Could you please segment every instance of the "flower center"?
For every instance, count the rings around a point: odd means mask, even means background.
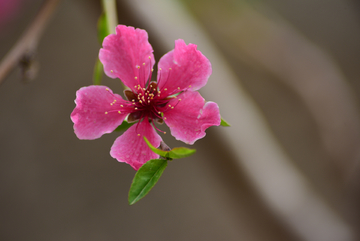
[[[129,101],[130,101],[134,107],[134,112],[129,115],[128,120],[130,122],[138,120],[147,117],[152,120],[154,120],[162,123],[162,118],[160,109],[166,105],[169,100],[168,98],[161,98],[161,92],[158,90],[156,82],[151,82],[147,87],[148,88],[141,88],[141,85],[135,86],[134,92],[130,90],[125,90],[125,95]]]

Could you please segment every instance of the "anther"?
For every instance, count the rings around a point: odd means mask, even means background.
[[[159,68],[160,72],[162,69],[163,68]]]
[[[139,108],[135,107],[135,111],[136,110]]]
[[[105,112],[105,114],[108,114],[108,112]]]
[[[119,114],[121,114],[121,111],[118,111]]]
[[[169,70],[172,70],[172,68],[169,68]]]
[[[170,103],[168,106],[171,107]]]
[[[107,89],[106,87],[106,91],[109,91],[108,87]]]
[[[166,132],[163,133],[166,134]]]
[[[136,79],[137,79],[136,75],[135,78]]]
[[[191,85],[188,86],[191,87]]]
[[[178,90],[180,90],[180,87],[178,87]]]
[[[110,70],[111,73],[113,73],[113,70]]]
[[[167,88],[165,88],[164,91],[167,91]]]
[[[142,64],[145,65],[145,63]]]
[[[122,107],[123,107],[123,105],[119,105]]]
[[[149,56],[149,59],[151,59],[151,56]]]
[[[140,134],[137,134],[137,136],[140,136]]]

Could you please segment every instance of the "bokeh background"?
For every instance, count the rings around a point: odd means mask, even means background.
[[[119,23],[146,29],[157,60],[173,48],[175,39],[180,38],[195,44],[211,61],[214,70],[207,86],[200,91],[205,98],[219,103],[222,117],[232,124],[230,128],[212,127],[207,130],[207,137],[194,143],[197,153],[192,157],[171,162],[158,183],[148,196],[133,206],[127,205],[127,194],[135,171],[129,166],[118,162],[109,155],[110,148],[119,133],[112,133],[92,141],[79,141],[74,134],[70,114],[74,107],[75,92],[81,87],[92,84],[93,69],[99,49],[96,26],[101,10],[100,2],[93,0],[62,0],[58,6],[40,40],[35,59],[40,65],[36,77],[30,80],[23,78],[20,69],[15,68],[0,86],[0,240],[157,240],[275,240],[351,241],[359,240],[360,216],[360,80],[360,5],[357,1],[343,0],[270,0],[266,1],[222,0],[117,0]],[[34,18],[45,0],[2,1],[0,12],[0,59],[6,54]],[[119,93],[123,92],[119,81],[103,77],[103,83]],[[161,135],[169,146],[186,146],[169,135]]]

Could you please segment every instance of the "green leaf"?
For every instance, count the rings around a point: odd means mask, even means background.
[[[164,151],[156,148],[148,141],[146,137],[144,137],[144,139],[147,144],[152,151],[161,156],[167,158],[174,159],[178,159],[188,157],[192,155],[196,152],[196,149],[191,149],[183,147],[176,147],[169,151]]]
[[[93,76],[93,81],[94,85],[100,85],[101,83],[102,76],[104,71],[103,70],[103,66],[99,59],[98,58],[95,64]]]
[[[192,155],[196,152],[196,149],[191,149],[183,147],[175,147],[177,148],[173,148],[170,152],[169,150],[168,157],[169,157],[173,159],[178,159],[188,157]]]
[[[100,16],[98,20],[97,26],[98,30],[98,40],[100,44],[101,45],[102,45],[103,39],[110,34],[108,28],[107,18],[105,13],[103,12]]]
[[[163,151],[159,149],[158,149],[151,144],[145,136],[143,137],[145,141],[151,150],[155,153],[161,156],[166,157],[167,157],[168,151]]]
[[[167,166],[167,160],[163,159],[152,159],[147,162],[142,166],[140,168],[135,175],[129,191],[128,201],[131,206],[147,195],[157,182],[161,176],[163,172]]]
[[[221,117],[221,121],[220,126],[229,127],[231,126],[229,123],[222,118]]]
[[[132,122],[134,123],[128,123],[128,122],[124,120],[121,125],[120,125],[113,131],[124,131],[126,130],[134,124],[136,123]]]

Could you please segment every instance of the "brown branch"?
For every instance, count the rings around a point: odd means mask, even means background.
[[[0,62],[0,84],[10,72],[21,60],[26,54],[34,52],[37,47],[39,39],[49,20],[60,0],[46,0],[43,4],[39,12],[33,21],[25,31],[21,37]]]

